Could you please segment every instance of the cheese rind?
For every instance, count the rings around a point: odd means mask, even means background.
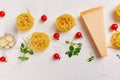
[[[107,47],[106,43],[105,28],[104,19],[103,8],[101,7],[97,7],[95,8],[89,9],[85,11],[81,12],[81,17],[83,20],[86,26],[85,26],[89,33],[98,51],[101,57],[103,57],[107,56]]]

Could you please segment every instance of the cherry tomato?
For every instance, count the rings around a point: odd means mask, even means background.
[[[0,17],[4,17],[5,16],[5,12],[4,11],[0,11]]]
[[[82,33],[81,32],[77,32],[75,36],[77,38],[81,38],[82,37]]]
[[[59,40],[60,34],[58,33],[54,33],[53,37],[55,37],[53,38]]]
[[[115,30],[115,32],[118,28],[118,25],[116,24],[112,24],[110,28],[112,29],[110,30]]]
[[[41,21],[45,22],[47,20],[47,16],[46,15],[42,15],[41,17]]]
[[[60,59],[60,57],[59,53],[55,53],[53,56],[54,59],[56,60]]]
[[[3,55],[0,59],[1,62],[6,62],[6,57],[4,56]]]

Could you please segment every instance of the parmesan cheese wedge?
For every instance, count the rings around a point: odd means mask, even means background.
[[[81,17],[83,21],[85,24],[85,26],[84,26],[88,31],[89,35],[90,33],[91,39],[92,39],[94,44],[98,51],[100,56],[103,57],[107,56],[107,47],[106,43],[105,28],[104,19],[103,8],[101,7],[97,7],[95,8],[89,9],[85,11],[81,12]]]

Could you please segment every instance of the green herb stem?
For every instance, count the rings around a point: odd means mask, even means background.
[[[26,57],[26,54],[30,53],[28,54],[33,55],[33,51],[27,48],[26,44],[22,43],[21,42],[20,50],[22,54],[23,52],[23,56],[19,56],[18,58],[23,61],[25,61],[29,59],[30,58]]]

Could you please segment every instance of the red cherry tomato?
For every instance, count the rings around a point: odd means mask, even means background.
[[[46,15],[42,15],[41,17],[41,21],[45,22],[47,20],[47,16]]]
[[[75,36],[77,38],[81,38],[82,37],[82,33],[81,32],[77,32]]]
[[[53,37],[55,37],[53,38],[59,40],[60,34],[58,33],[54,33]]]
[[[4,11],[0,11],[0,17],[4,17],[5,16],[5,12]]]
[[[116,24],[112,24],[110,28],[112,29],[110,30],[115,30],[115,32],[118,28],[118,25]]]
[[[55,53],[53,56],[54,59],[56,60],[60,59],[60,57],[59,53]]]
[[[1,62],[6,62],[6,57],[4,56],[3,55],[0,59]]]

